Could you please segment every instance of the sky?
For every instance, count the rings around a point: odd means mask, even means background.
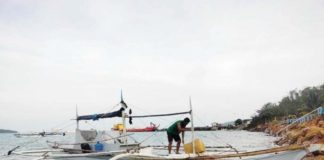
[[[56,128],[75,128],[75,123],[76,105],[80,115],[112,111],[120,99],[120,91],[123,90],[124,99],[132,109],[134,115],[180,112],[189,110],[189,97],[191,97],[195,120],[195,125],[209,125],[213,122],[226,122],[241,118],[249,118],[267,102],[278,102],[292,90],[324,84],[324,44],[324,1],[318,0],[307,1],[303,0],[270,0],[266,1],[248,0],[228,0],[224,1],[206,0],[199,1],[183,0],[148,0],[128,1],[124,0],[112,1],[57,0],[53,1],[41,0],[1,0],[0,8],[0,128],[16,130],[23,132],[45,130]],[[154,119],[135,121],[134,126],[146,126],[150,120],[165,126],[183,116],[166,118],[162,121]],[[109,129],[120,119],[101,120],[104,124],[98,127]],[[88,122],[89,126],[94,122]]]

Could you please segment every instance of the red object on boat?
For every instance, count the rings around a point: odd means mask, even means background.
[[[129,132],[149,132],[156,131],[157,130],[159,126],[157,126],[151,122],[149,127],[141,128],[134,128],[126,129],[128,133]]]

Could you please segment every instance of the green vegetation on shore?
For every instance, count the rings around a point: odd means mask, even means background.
[[[10,130],[0,129],[0,133],[17,133],[17,131]]]
[[[282,100],[278,103],[266,103],[261,109],[257,111],[257,115],[253,116],[250,124],[247,128],[253,128],[260,124],[265,124],[263,123],[269,122],[275,119],[276,118],[277,120],[289,118],[298,117],[303,115],[319,107],[324,105],[324,83],[323,85],[316,87],[307,87],[304,89],[299,91],[295,90],[290,91],[288,96],[282,98]]]

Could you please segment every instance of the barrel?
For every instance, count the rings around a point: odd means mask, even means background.
[[[199,139],[195,139],[194,141],[195,147],[195,152],[197,153],[201,153],[205,152],[205,146],[203,142]],[[193,146],[191,141],[190,143],[188,143],[184,144],[184,147],[185,153],[190,154],[188,153],[193,153]]]
[[[95,151],[98,152],[103,151],[104,146],[103,145],[102,143],[98,142],[95,144]]]

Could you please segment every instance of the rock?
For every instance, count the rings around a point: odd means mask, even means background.
[[[302,136],[298,138],[296,144],[300,145],[305,141],[305,137],[302,137]]]
[[[289,139],[293,140],[297,140],[297,138],[303,136],[304,134],[304,132],[299,130],[291,130],[293,131],[289,131],[287,135]]]
[[[309,141],[304,141],[302,144],[307,146],[311,144],[311,142]]]
[[[307,126],[306,122],[299,124],[300,129],[301,128],[305,128]]]
[[[297,124],[291,127],[288,132],[283,131],[280,134],[283,138],[280,139],[275,143],[279,145],[294,144],[305,144],[324,143],[324,116],[321,116],[310,121],[299,124]],[[276,133],[280,130],[284,128],[285,126],[277,123],[273,123],[268,125],[268,129],[270,129],[270,133]]]
[[[322,120],[318,122],[317,126],[324,128],[324,120]]]
[[[305,136],[306,141],[307,140],[311,139],[316,136],[322,137],[323,136],[322,133],[324,129],[320,127],[315,126],[312,126],[308,127],[307,131],[305,132],[307,132]]]
[[[314,136],[311,140],[311,142],[310,140],[311,144],[319,143],[318,142],[322,139],[318,136]]]

